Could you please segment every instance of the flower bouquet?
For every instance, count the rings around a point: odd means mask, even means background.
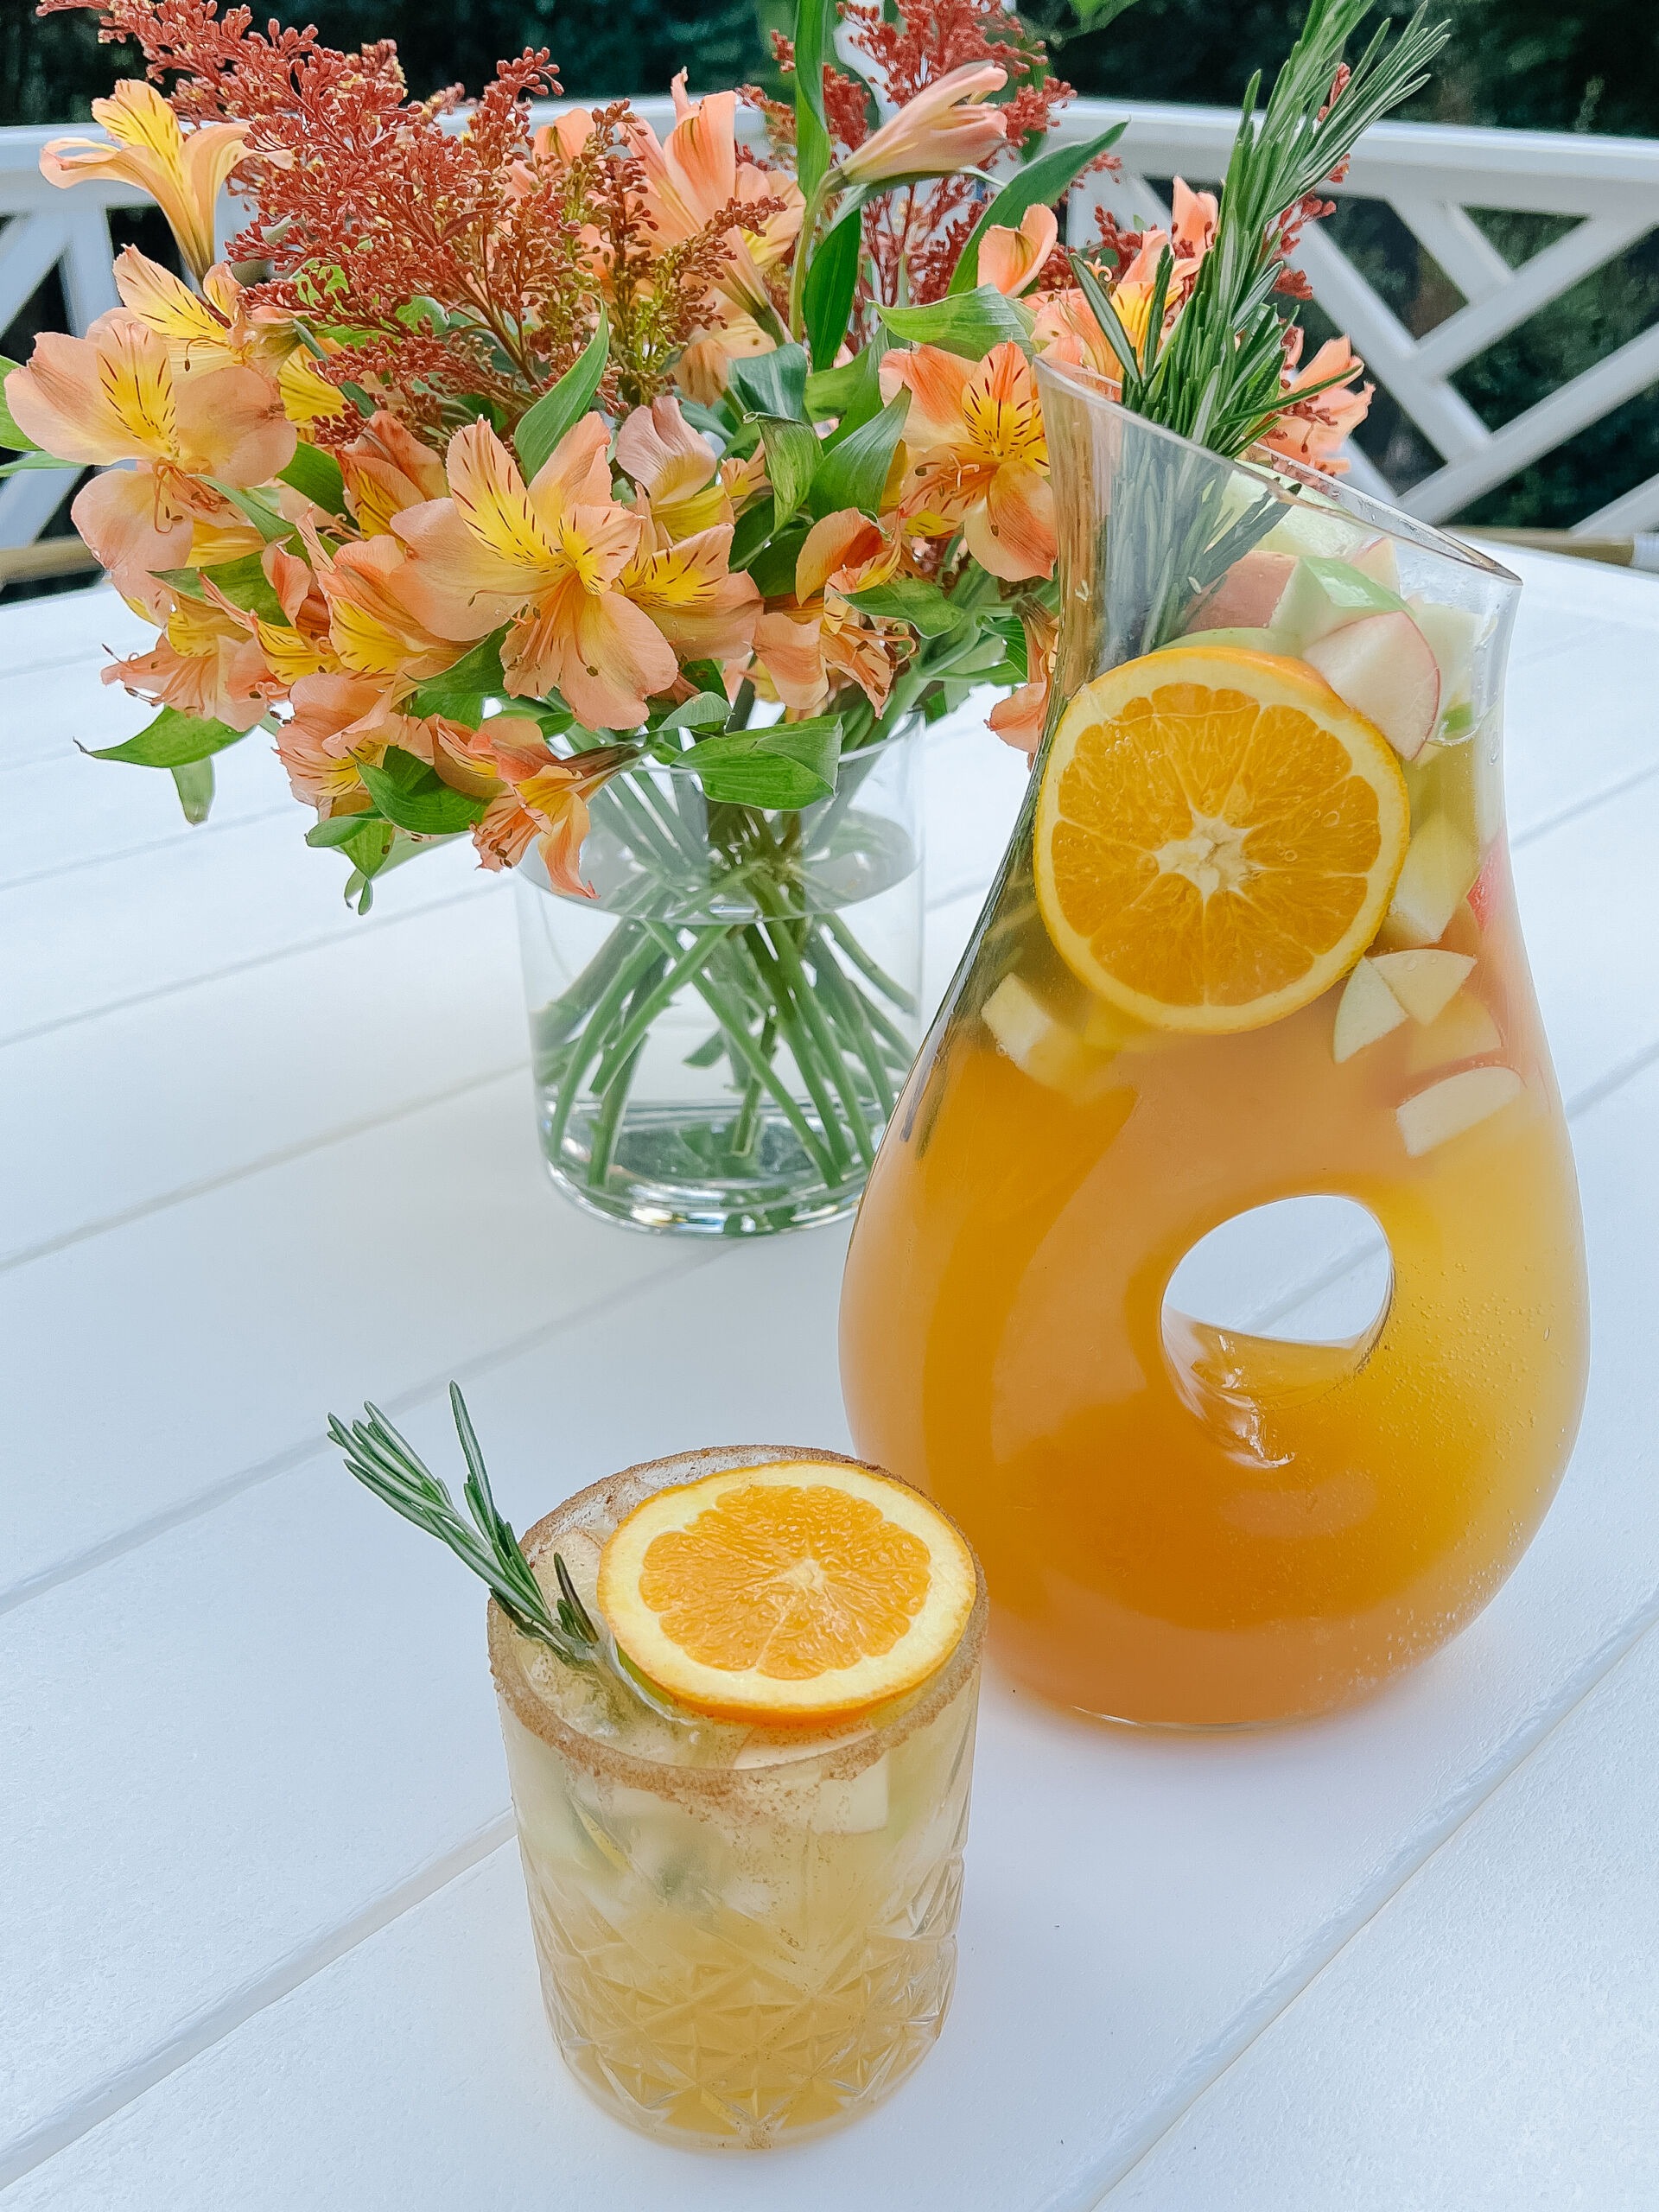
[[[1103,215],[1079,254],[1062,250],[1057,208],[1118,134],[1043,149],[1067,92],[1033,33],[994,0],[802,0],[793,41],[779,41],[793,106],[751,90],[676,99],[665,139],[626,104],[536,112],[560,88],[545,51],[505,62],[480,99],[410,98],[390,42],[347,54],[209,0],[107,0],[102,36],[138,43],[149,69],[94,107],[108,141],[59,140],[42,156],[54,182],[115,175],[151,191],[175,231],[182,276],[128,247],[115,262],[121,302],[80,338],[48,333],[7,377],[0,432],[25,468],[57,460],[99,469],[73,502],[77,528],[158,639],[105,673],[160,709],[146,730],[100,756],[169,770],[192,820],[211,804],[213,754],[263,728],[361,912],[382,874],[431,846],[469,836],[484,868],[520,872],[545,1151],[556,1181],[584,1204],[639,1224],[730,1233],[830,1217],[855,1204],[919,1035],[920,875],[911,736],[981,686],[1004,690],[991,724],[1029,752],[1041,734],[1056,630],[1054,523],[1033,359],[1045,351],[1133,385],[1180,322],[1217,232],[1217,200],[1177,183],[1171,230],[1132,233]],[[1274,318],[1251,435],[1324,467],[1365,404],[1345,340],[1299,366],[1300,334]],[[1273,218],[1270,286],[1296,290],[1287,246],[1322,203],[1305,195]],[[242,226],[215,259],[214,206],[228,186]],[[756,146],[739,136],[740,99],[756,114]]]

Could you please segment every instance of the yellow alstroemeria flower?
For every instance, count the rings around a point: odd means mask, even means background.
[[[40,168],[48,181],[63,188],[91,177],[120,180],[150,193],[166,217],[188,264],[200,280],[214,262],[214,215],[218,196],[230,174],[244,157],[248,124],[207,124],[185,133],[175,111],[156,88],[147,82],[130,80],[118,84],[111,98],[92,101],[92,114],[114,144],[75,137],[53,140],[42,149]]]

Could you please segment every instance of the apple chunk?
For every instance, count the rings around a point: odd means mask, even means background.
[[[1370,615],[1333,631],[1307,645],[1303,656],[1347,704],[1372,721],[1404,760],[1414,760],[1433,731],[1440,713],[1440,675],[1435,656],[1414,621],[1402,611]]]
[[[1490,1117],[1520,1096],[1524,1087],[1522,1077],[1513,1068],[1489,1065],[1466,1069],[1440,1080],[1404,1102],[1396,1110],[1396,1119],[1408,1154],[1417,1158]]]
[[[1431,815],[1413,836],[1381,936],[1390,948],[1427,947],[1437,944],[1475,880],[1479,868],[1479,855],[1471,842],[1443,814]]]
[[[1257,550],[1246,553],[1229,568],[1196,607],[1189,626],[1192,632],[1211,630],[1264,627],[1269,624],[1296,564],[1293,554]]]
[[[1454,996],[1440,1016],[1428,1025],[1414,1030],[1408,1046],[1407,1065],[1408,1072],[1417,1074],[1497,1053],[1503,1046],[1499,1028],[1488,1007],[1472,994],[1463,990]]]
[[[1418,949],[1377,955],[1376,966],[1394,996],[1417,1023],[1433,1023],[1462,986],[1475,964],[1471,956],[1431,949]]]
[[[1467,701],[1471,696],[1475,653],[1483,634],[1480,618],[1470,609],[1414,596],[1407,601],[1408,610],[1434,654],[1440,671],[1443,708],[1449,709]]]
[[[983,1005],[983,1019],[1002,1052],[1034,1081],[1083,1103],[1098,1094],[1110,1077],[1111,1056],[1090,1047],[1071,1027],[1051,1011],[1021,978],[1012,975],[1004,978]]]
[[[1351,974],[1338,1005],[1332,1039],[1332,1058],[1337,1064],[1344,1063],[1366,1046],[1398,1027],[1408,1017],[1406,1007],[1395,995],[1373,962],[1363,957]]]

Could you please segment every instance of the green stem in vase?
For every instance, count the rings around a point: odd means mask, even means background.
[[[903,1012],[913,1015],[919,1010],[915,997],[889,976],[860,944],[849,925],[836,912],[827,912],[820,918],[822,926],[829,930],[852,964],[891,1001]],[[903,1046],[908,1056],[909,1048],[896,1029],[890,1031],[895,1041]]]
[[[594,1079],[594,1089],[603,1093],[607,1088],[615,1066],[641,1043],[652,1024],[677,995],[707,963],[731,935],[730,928],[695,928],[692,944],[683,949],[652,984],[644,998],[636,998],[620,1030],[607,1046],[604,1059]]]
[[[815,927],[808,938],[815,972],[834,1020],[837,1019],[853,1049],[869,1076],[884,1122],[891,1115],[897,1099],[875,1035],[867,1016],[860,992],[844,977],[827,937]]]
[[[611,1168],[626,1104],[645,1046],[641,1040],[615,1069],[601,1095],[600,1110],[594,1122],[586,1181],[592,1189],[602,1186]]]
[[[728,1053],[772,1096],[828,1185],[836,1183],[842,1171],[838,1169],[769,1061],[760,1057],[740,1008],[734,1008],[706,969],[692,977],[693,986],[707,1004],[727,1039]],[[729,944],[721,950],[729,959],[735,947]],[[665,929],[660,932],[671,946],[672,941]]]
[[[566,1072],[561,1080],[546,1139],[550,1156],[556,1160],[561,1157],[563,1136],[588,1069],[603,1052],[613,1021],[617,1020],[640,976],[653,966],[664,947],[652,936],[650,924],[627,923],[620,925],[617,934],[627,933],[632,940],[629,956],[601,997],[581,1036],[576,1040]],[[667,948],[671,956],[678,949],[671,936]]]
[[[739,942],[741,955],[759,981],[760,999],[769,1007],[777,1027],[779,1040],[787,1047],[809,1098],[819,1115],[823,1148],[830,1160],[830,1180],[841,1181],[850,1171],[851,1163],[841,1130],[830,1084],[819,1064],[817,1046],[793,1000],[765,931],[756,924],[743,931]]]
[[[733,1127],[729,1149],[735,1158],[747,1158],[753,1151],[759,1134],[759,1109],[762,1087],[758,1078],[750,1075],[744,1084],[739,1112]],[[775,1014],[767,1016],[763,1024],[758,1048],[761,1058],[769,1065],[776,1047],[777,1025]]]

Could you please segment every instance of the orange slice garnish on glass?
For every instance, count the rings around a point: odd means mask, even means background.
[[[971,1552],[952,1525],[916,1491],[849,1463],[827,1459],[755,1465],[661,1491],[641,1503],[613,1531],[603,1548],[597,1586],[598,1607],[626,1658],[651,1682],[689,1709],[715,1717],[779,1723],[817,1723],[855,1716],[914,1688],[943,1665],[960,1638],[975,1603],[977,1577]]]
[[[1082,689],[1062,716],[1046,766],[1036,812],[1034,866],[1040,913],[1057,950],[1085,987],[1122,1012],[1165,1030],[1214,1033],[1252,1029],[1296,1011],[1344,976],[1377,934],[1408,849],[1408,793],[1397,758],[1383,735],[1302,662],[1249,650],[1181,645],[1118,666]]]

